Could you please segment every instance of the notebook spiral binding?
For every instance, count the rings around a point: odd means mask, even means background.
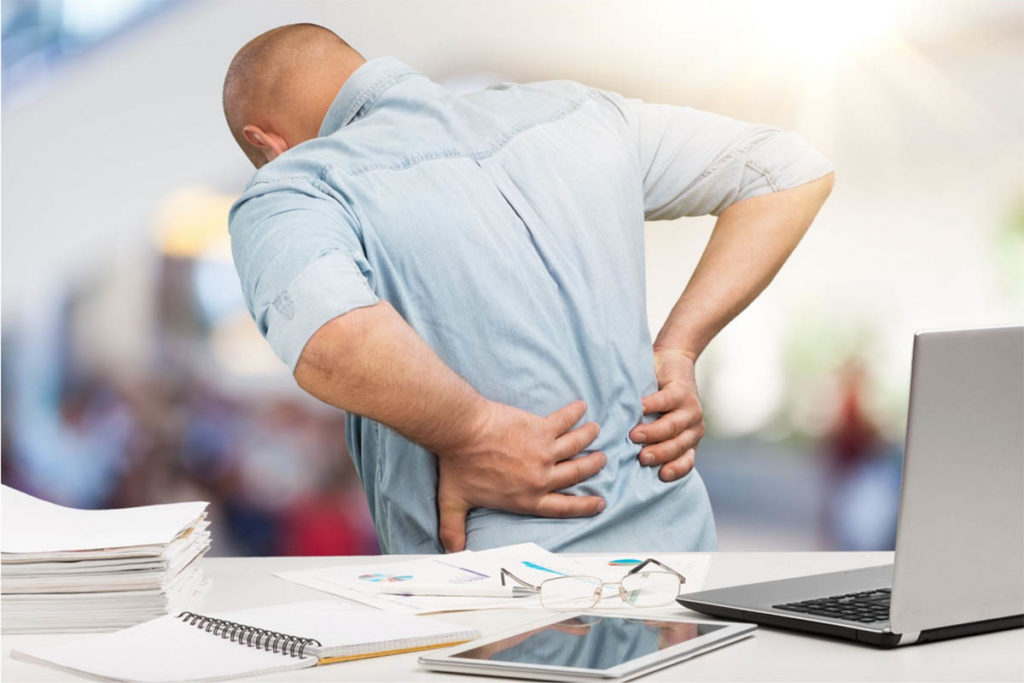
[[[307,647],[322,645],[317,639],[300,637],[250,626],[235,622],[213,618],[186,611],[177,615],[183,622],[212,634],[249,647],[260,648],[270,652],[285,654],[295,657],[302,657]]]

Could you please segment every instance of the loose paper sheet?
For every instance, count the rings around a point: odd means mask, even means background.
[[[444,584],[500,587],[500,569],[504,567],[520,578],[534,585],[559,575],[578,575],[595,576],[606,582],[618,581],[639,561],[647,559],[647,554],[606,554],[577,558],[554,554],[532,543],[528,543],[480,551],[466,551],[407,561],[382,561],[364,564],[278,572],[280,578],[382,609],[405,611],[423,614],[436,612],[502,608],[540,608],[540,601],[532,596],[526,598],[441,596],[409,596],[380,593],[380,586],[396,587],[405,582],[412,584]],[[697,591],[702,587],[710,562],[709,555],[696,553],[659,553],[655,558],[683,574],[687,579],[681,592]],[[599,609],[632,608],[607,589],[608,596],[598,603]]]

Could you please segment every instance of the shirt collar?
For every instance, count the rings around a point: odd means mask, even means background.
[[[353,72],[343,85],[327,112],[318,133],[321,137],[335,132],[355,119],[361,110],[373,104],[384,91],[399,81],[419,73],[392,56],[372,59],[366,62]]]

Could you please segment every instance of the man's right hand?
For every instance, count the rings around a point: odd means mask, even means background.
[[[465,517],[472,507],[484,507],[546,517],[592,516],[605,508],[600,497],[554,493],[594,475],[605,464],[605,454],[598,452],[571,459],[593,442],[600,430],[594,422],[572,429],[587,407],[579,400],[544,418],[485,399],[433,352],[390,304],[382,300],[375,305],[354,309],[324,324],[308,341],[295,368],[295,379],[304,390],[330,404],[388,425],[407,438],[439,456],[438,506],[441,541],[450,552],[465,547]]]
[[[466,441],[445,453],[438,453],[439,480],[438,499],[440,539],[447,552],[464,550],[466,539],[466,516],[471,508],[482,507],[544,517],[578,517],[595,515],[605,508],[605,500],[596,496],[576,496],[556,492],[594,476],[604,465],[607,457],[601,452],[593,452],[578,458],[573,458],[596,439],[600,428],[592,421],[573,430],[573,425],[585,414],[586,404],[578,400],[544,418],[503,404],[488,401],[483,404]]]

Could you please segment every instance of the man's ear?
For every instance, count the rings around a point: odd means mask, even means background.
[[[271,132],[265,131],[255,125],[249,124],[244,127],[242,131],[244,136],[249,143],[262,151],[268,163],[284,152],[289,148],[287,141],[281,136]]]

